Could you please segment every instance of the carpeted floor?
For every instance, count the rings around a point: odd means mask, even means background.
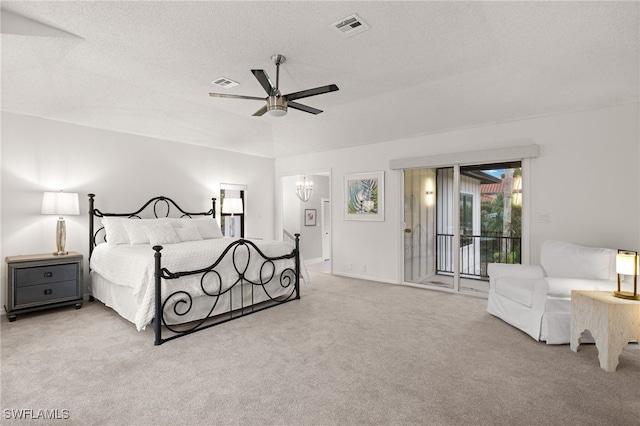
[[[20,317],[12,324],[1,318],[1,403],[3,424],[22,423],[13,416],[28,409],[36,417],[43,410],[68,418],[54,423],[85,425],[111,424],[116,425],[411,425],[636,425],[640,423],[640,352],[634,344],[623,351],[617,371],[610,374],[599,368],[596,347],[584,344],[576,354],[566,345],[548,347],[486,313],[486,300],[445,293],[338,277],[311,271],[313,284],[302,286],[302,299],[155,347],[151,329],[141,332],[99,302],[86,303],[82,309],[64,308]],[[51,424],[40,419],[33,423]]]

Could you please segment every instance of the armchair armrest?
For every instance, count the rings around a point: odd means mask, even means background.
[[[491,280],[508,277],[518,278],[519,279],[536,279],[543,278],[546,276],[544,268],[539,265],[502,264],[498,263],[490,263],[488,266],[488,274]]]
[[[548,291],[548,284],[544,268],[540,265],[500,264],[491,262],[488,266],[488,273],[490,280],[490,298],[492,293],[500,294],[501,296],[518,303],[537,312],[543,312],[545,303],[546,295]]]

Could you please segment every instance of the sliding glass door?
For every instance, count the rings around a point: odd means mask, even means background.
[[[495,164],[416,169],[404,170],[404,282],[462,291],[488,293],[487,265],[492,262],[507,263],[521,263],[521,227],[522,185],[521,165],[519,161]]]
[[[437,273],[449,262],[450,266],[446,269],[451,269],[452,258],[438,255],[443,249],[439,246],[444,242],[439,240],[439,236],[447,226],[442,220],[443,215],[450,208],[445,201],[437,202],[440,193],[448,190],[438,179],[439,169],[418,169],[404,171],[404,278],[406,282],[418,284],[427,284],[453,289],[453,281],[451,276]]]

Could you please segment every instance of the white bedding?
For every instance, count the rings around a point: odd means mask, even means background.
[[[142,330],[150,323],[154,316],[155,285],[154,280],[154,251],[150,245],[120,245],[100,244],[94,248],[91,258],[91,270],[114,285],[131,288],[135,304],[137,308],[133,322],[138,330]],[[161,252],[162,256],[162,267],[172,272],[189,271],[208,267],[217,259],[225,248],[235,240],[231,238],[217,238],[173,244],[166,244]],[[247,246],[239,246],[235,254],[235,264],[242,271],[246,267],[245,276],[250,280],[260,282],[260,274],[267,279],[271,273],[270,267],[260,269],[264,261],[252,247],[247,266]],[[187,290],[194,298],[204,294],[200,283],[201,275],[194,275],[172,280],[162,280],[162,301],[169,294],[177,290]],[[291,253],[293,246],[288,242],[255,240],[253,241],[267,257],[275,257]],[[228,289],[239,276],[232,261],[233,253],[229,252],[224,259],[215,269],[222,277],[222,289]],[[295,267],[295,259],[275,261],[276,272]],[[217,280],[210,280],[205,288],[210,292],[219,292]],[[304,263],[301,258],[301,278],[308,282],[308,276]]]

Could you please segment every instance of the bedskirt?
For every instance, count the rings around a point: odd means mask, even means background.
[[[269,286],[267,295],[260,286],[256,287],[248,283],[236,285],[231,291],[221,295],[217,299],[204,295],[193,298],[191,309],[187,312],[180,315],[172,309],[165,309],[163,315],[163,322],[169,325],[176,325],[201,320],[205,318],[232,313],[237,310],[248,309],[263,302],[269,301],[273,298],[286,297],[290,295],[292,288],[286,288],[279,285],[279,280],[275,280]],[[119,314],[123,318],[136,325],[136,318],[140,318],[140,312],[144,307],[136,302],[134,288],[115,284],[103,277],[95,271],[90,271],[91,292],[92,296]],[[144,324],[137,328],[143,331],[148,324]]]

